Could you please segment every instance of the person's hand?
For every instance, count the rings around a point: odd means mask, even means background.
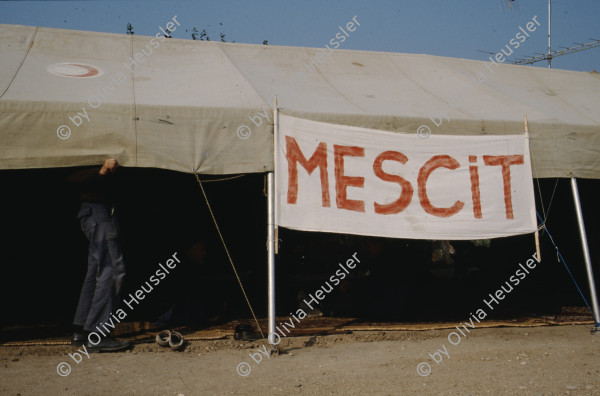
[[[119,165],[117,160],[112,158],[110,159],[106,159],[103,164],[101,169],[99,170],[100,175],[104,175],[115,172]]]

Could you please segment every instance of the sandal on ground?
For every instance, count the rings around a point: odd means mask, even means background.
[[[176,332],[172,332],[169,341],[169,345],[172,349],[177,351],[183,347],[185,341],[183,337],[180,333]]]
[[[161,346],[169,346],[172,335],[172,334],[169,330],[165,330],[163,331],[162,331],[156,335],[156,343]]]

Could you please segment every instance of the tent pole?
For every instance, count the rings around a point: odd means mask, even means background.
[[[276,242],[275,237],[274,206],[274,172],[269,172],[267,176],[268,202],[268,235],[267,239],[268,245],[268,322],[268,339],[272,344],[276,341],[271,339],[271,334],[275,334],[275,246]]]
[[[599,314],[598,303],[592,266],[587,241],[584,222],[579,197],[577,182],[575,177],[571,177],[571,184],[574,202],[579,228],[581,242],[585,261],[588,280],[590,291],[590,297],[595,318],[595,326],[591,333],[599,334],[600,330],[600,323],[598,323]]]
[[[276,189],[274,172],[268,172],[267,179],[268,201],[268,284],[268,339],[274,346],[276,339],[271,339],[271,335],[275,333],[275,306],[276,302],[275,295],[275,258],[278,248],[278,240],[275,211],[277,206],[276,203]],[[273,119],[274,125],[273,148],[273,158],[274,170],[276,167],[276,150],[278,146],[277,140],[278,130],[278,117],[277,98],[275,95],[273,106]]]

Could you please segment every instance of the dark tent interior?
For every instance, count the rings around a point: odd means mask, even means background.
[[[286,317],[296,312],[304,297],[319,288],[335,271],[341,261],[356,253],[361,263],[315,308],[326,317],[349,317],[364,321],[419,321],[462,320],[483,304],[482,300],[498,289],[511,274],[536,251],[533,234],[482,241],[431,241],[390,239],[351,235],[316,233],[280,229],[276,273],[277,315]],[[217,232],[200,187],[193,175],[157,169],[123,168],[117,206],[127,273],[123,298],[136,291],[176,251],[182,262],[132,310],[126,320],[198,327],[235,320],[251,321],[251,315]],[[0,202],[4,209],[0,254],[2,265],[0,280],[2,311],[0,322],[3,341],[15,338],[12,329],[37,329],[41,338],[48,327],[67,333],[72,320],[87,265],[87,243],[76,217],[79,205],[77,190],[65,181],[74,168],[2,171],[0,177],[4,189]],[[266,183],[264,174],[248,174],[235,179],[203,183],[209,201],[236,268],[256,315],[262,318],[267,316]],[[542,263],[491,312],[489,317],[504,318],[558,314],[562,307],[586,306],[563,264],[557,260],[557,253],[545,230],[540,230]],[[569,179],[534,179],[537,211],[544,217],[546,212],[548,228],[587,300],[589,292]],[[579,179],[579,189],[594,271],[598,279],[600,257],[598,221],[600,210],[595,200],[600,184],[597,180]],[[201,175],[202,180],[221,179],[229,177]]]

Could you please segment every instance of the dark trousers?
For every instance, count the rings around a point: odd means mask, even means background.
[[[119,230],[117,219],[111,212],[111,207],[101,203],[93,203],[83,202],[78,215],[82,229],[89,242],[89,249],[87,273],[82,288],[73,324],[83,327],[87,331],[96,331],[95,328],[108,320],[111,313],[115,314],[125,273],[125,266],[118,238]]]

